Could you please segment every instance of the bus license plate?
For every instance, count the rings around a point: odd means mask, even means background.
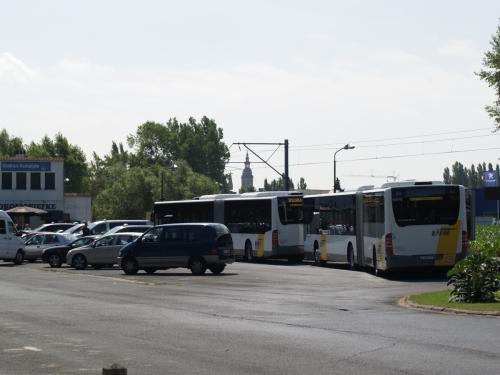
[[[420,259],[425,260],[434,260],[435,258],[435,256],[433,255],[428,255],[424,256],[420,256]]]

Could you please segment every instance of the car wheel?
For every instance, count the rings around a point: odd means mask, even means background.
[[[245,260],[249,262],[252,262],[254,257],[253,258],[253,253],[252,246],[249,240],[245,244],[245,252],[244,257],[245,255]]]
[[[145,268],[144,271],[148,274],[153,274],[155,273],[157,269],[155,268]]]
[[[136,260],[132,258],[124,258],[121,263],[121,267],[126,275],[133,275],[137,274],[138,270],[138,264]]]
[[[23,263],[24,259],[24,254],[22,250],[18,250],[15,257],[13,261],[15,265],[19,265]]]
[[[348,259],[349,269],[351,270],[355,270],[356,265],[355,264],[354,253],[351,247],[349,247],[348,252],[348,256],[347,254]]]
[[[73,259],[72,263],[72,267],[73,267],[78,270],[82,270],[86,269],[88,264],[86,258],[81,254],[77,254]]]
[[[59,254],[51,254],[48,258],[48,264],[53,268],[57,268],[61,267],[62,264],[62,260]]]
[[[197,257],[197,258],[192,259],[190,269],[191,267],[191,272],[195,275],[202,275],[206,272],[207,266],[205,261],[203,258]]]
[[[219,265],[214,265],[210,267],[209,266],[210,271],[214,274],[218,274],[222,273],[226,266],[225,264],[217,264]]]

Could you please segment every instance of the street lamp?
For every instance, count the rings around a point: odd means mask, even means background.
[[[334,194],[336,191],[336,154],[342,150],[346,150],[353,149],[356,147],[348,144],[346,144],[341,148],[337,150],[334,154],[334,183],[333,188]]]

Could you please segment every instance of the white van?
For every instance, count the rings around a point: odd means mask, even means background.
[[[17,234],[13,224],[12,220],[8,214],[4,211],[0,210],[0,258],[4,261],[12,261],[15,265],[21,264],[24,260],[24,243],[22,239]]]

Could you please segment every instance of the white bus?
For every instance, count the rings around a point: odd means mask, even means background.
[[[306,212],[309,222],[304,248],[307,257],[312,250],[313,258],[320,262],[333,261],[347,262],[351,268],[358,266],[370,266],[375,273],[392,269],[429,266],[438,267],[450,267],[467,255],[469,234],[467,229],[471,224],[467,214],[466,191],[463,186],[428,182],[412,182],[388,183],[377,189],[364,189],[354,192],[305,197]],[[310,215],[312,206],[316,215]],[[316,203],[311,206],[311,199]],[[350,211],[355,206],[355,213]]]
[[[347,193],[325,194],[305,196],[304,201],[305,212],[309,222],[305,227],[304,253],[306,258],[312,259],[319,264],[323,264],[327,262],[347,262],[352,270],[355,267],[357,226],[356,221],[356,192],[349,192]]]
[[[303,212],[303,195],[289,192],[257,192],[255,193],[207,195],[191,200],[156,202],[154,206],[154,214],[155,224],[190,222],[215,222],[225,224],[231,232],[235,255],[248,261],[258,258],[277,258],[298,261],[302,260],[304,255],[303,240],[304,221]]]

